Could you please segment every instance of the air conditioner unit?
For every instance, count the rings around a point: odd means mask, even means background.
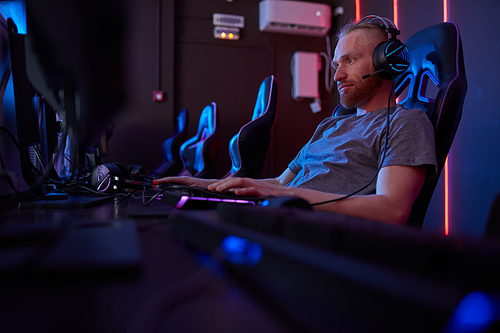
[[[314,36],[325,36],[329,31],[331,27],[331,14],[332,10],[330,5],[298,1],[270,0],[264,0],[259,3],[259,30],[264,31],[280,33]]]

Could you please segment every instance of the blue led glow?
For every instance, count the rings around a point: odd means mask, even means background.
[[[261,204],[262,207],[265,207],[269,205],[270,203],[270,201],[268,200],[264,200]]]
[[[389,57],[390,56],[401,49],[402,48],[404,47],[402,46],[400,46],[394,50],[386,55],[386,57]],[[388,44],[388,46],[386,48],[386,53],[388,52],[389,48],[389,46],[392,44]]]
[[[499,319],[499,300],[483,292],[476,291],[469,294],[461,300],[454,312],[447,327],[446,332],[485,332],[491,324]]]
[[[6,19],[10,17],[16,25],[18,29],[18,33],[22,34],[26,34],[26,21],[25,8],[24,1],[18,0],[20,1],[0,1],[0,14]]]
[[[225,255],[227,260],[232,263],[238,265],[242,265],[255,266],[261,260],[263,253],[262,247],[257,243],[249,241],[249,240],[232,235],[228,235],[221,243],[221,248]]]

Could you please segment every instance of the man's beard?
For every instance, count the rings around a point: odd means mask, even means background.
[[[347,109],[356,108],[362,105],[369,100],[372,96],[375,90],[381,86],[384,79],[378,75],[374,75],[367,79],[361,80],[359,84],[347,94],[340,93],[340,102],[343,107]]]

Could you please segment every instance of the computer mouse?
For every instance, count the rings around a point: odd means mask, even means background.
[[[265,200],[262,204],[263,207],[291,207],[305,209],[309,210],[313,210],[312,206],[310,205],[308,201],[299,197],[291,196],[278,196]]]

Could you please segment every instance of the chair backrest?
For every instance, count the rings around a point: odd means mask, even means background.
[[[411,54],[411,65],[406,71],[396,78],[396,96],[408,91],[401,103],[407,108],[420,108],[424,110],[433,124],[435,130],[436,152],[438,165],[437,176],[426,181],[419,195],[413,205],[411,213],[406,225],[415,228],[421,228],[429,204],[443,168],[461,118],[463,105],[467,89],[467,83],[463,56],[462,43],[457,25],[451,21],[431,26],[419,31],[410,37],[405,43]],[[338,115],[355,112],[338,106],[333,115]],[[434,97],[429,97],[427,93],[431,88],[431,81],[437,90]]]
[[[189,118],[187,109],[183,107],[179,112],[176,118],[174,129],[174,134],[163,142],[162,147],[163,161],[159,166],[155,168],[152,174],[155,177],[164,177],[177,175],[183,168],[183,164],[180,155],[180,146],[187,140],[188,120]]]
[[[185,175],[191,175],[200,178],[213,178],[215,174],[215,170],[220,147],[220,142],[219,119],[216,103],[213,102],[204,108],[200,116],[197,132],[195,136],[189,139],[180,146],[180,154],[184,167],[180,174]]]
[[[467,90],[467,83],[463,56],[462,43],[457,25],[451,21],[430,26],[418,32],[408,39],[405,44],[411,52],[412,62],[409,69],[396,80],[396,94],[400,94],[408,87],[408,97],[401,103],[408,108],[421,108],[425,110],[435,128],[436,152],[438,167],[437,177],[426,181],[420,193],[413,206],[407,225],[413,227],[421,228],[429,204],[443,168],[461,118],[463,105]],[[431,98],[424,96],[431,80],[438,88],[435,98]]]
[[[232,164],[231,170],[225,177],[232,176],[258,178],[261,177],[262,172],[270,146],[274,124],[276,119],[278,103],[278,81],[272,74],[262,82],[259,89],[253,113],[252,120],[243,126],[235,136],[230,140],[229,147],[229,152]]]

